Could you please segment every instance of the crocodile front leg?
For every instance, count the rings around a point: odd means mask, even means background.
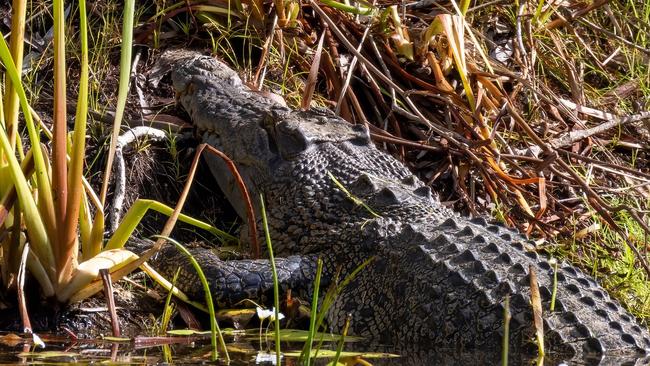
[[[220,307],[230,307],[245,299],[249,299],[262,304],[271,304],[273,300],[273,279],[271,263],[268,259],[248,260],[221,260],[215,252],[207,249],[200,248],[188,249],[200,265],[208,281],[211,293],[216,304]],[[179,274],[175,285],[192,299],[199,300],[204,299],[204,292],[197,273],[190,264],[188,258],[181,253],[174,247],[166,246],[148,262],[171,282],[178,268]],[[317,265],[317,256],[311,255],[300,256],[296,255],[280,258],[275,258],[275,262],[281,296],[289,289],[298,296],[305,297],[312,293]],[[326,274],[322,277],[321,285],[327,285],[330,277]],[[138,248],[148,244],[135,243]]]

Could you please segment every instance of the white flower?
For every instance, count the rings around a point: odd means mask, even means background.
[[[271,321],[275,320],[275,308],[270,309],[270,310],[260,308],[262,307],[257,307],[256,311],[259,319],[262,320],[269,318],[270,318]],[[285,317],[282,313],[278,313],[278,319],[281,320]]]
[[[271,353],[261,351],[257,353],[255,362],[257,363],[255,364],[266,363],[271,363],[275,366],[277,361],[275,353]],[[282,354],[281,357],[283,357]]]
[[[45,348],[46,345],[45,344],[42,340],[36,333],[32,333],[33,339],[33,343],[37,346],[41,348]]]
[[[275,313],[273,311],[264,309],[260,307],[257,307],[256,310],[258,317],[261,320],[263,320],[269,317]]]
[[[264,320],[268,318],[270,319],[267,325],[267,330],[266,335],[268,336],[268,329],[271,324],[271,322],[275,320],[275,308],[269,309],[271,310],[266,310],[260,307],[257,307],[256,310],[258,317],[260,321],[259,335],[260,347],[262,346],[262,329]],[[278,313],[278,321],[285,317],[282,313]],[[268,338],[267,339],[267,345],[268,343]],[[272,359],[275,361],[275,358]]]

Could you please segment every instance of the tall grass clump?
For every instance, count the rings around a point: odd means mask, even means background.
[[[140,258],[131,251],[124,249],[124,245],[140,220],[150,208],[171,215],[172,208],[151,200],[139,200],[132,206],[112,238],[104,238],[104,203],[108,179],[105,180],[99,197],[83,177],[85,154],[86,121],[88,113],[89,64],[88,59],[88,25],[85,0],[77,0],[80,49],[80,74],[73,131],[70,136],[67,126],[65,25],[63,0],[53,0],[54,100],[51,132],[46,128],[30,106],[28,98],[29,87],[21,79],[27,0],[14,0],[10,43],[6,43],[4,35],[0,33],[0,59],[5,77],[0,114],[0,225],[2,283],[7,288],[15,288],[21,253],[27,242],[30,249],[25,263],[31,275],[39,284],[43,295],[63,303],[81,301],[102,289],[98,274],[101,269],[109,269],[115,280],[143,264],[150,252]],[[120,86],[117,109],[123,112],[127,97],[131,57],[134,0],[126,0],[124,9],[122,54],[120,68]],[[117,113],[114,128],[114,138],[120,127],[121,113]],[[190,218],[178,214],[178,208],[173,214],[172,226],[176,218],[190,222]],[[27,129],[29,143],[23,142],[18,132]],[[194,221],[209,229],[209,224]],[[42,134],[48,137],[48,141],[41,141]],[[18,118],[21,110],[24,123]],[[110,173],[110,163],[105,174]]]

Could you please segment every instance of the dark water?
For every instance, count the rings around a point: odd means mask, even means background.
[[[19,334],[2,332],[0,336],[0,365],[17,364],[82,364],[95,363],[126,364],[176,364],[183,365],[206,364],[227,364],[221,351],[218,361],[211,361],[211,352],[210,339],[204,335],[153,337],[142,336],[129,339],[100,338],[96,339],[74,339],[69,336],[38,334],[45,347],[39,346],[30,334]],[[483,353],[480,349],[462,352],[458,350],[422,349],[398,356],[386,348],[371,346],[357,341],[345,344],[343,356],[348,356],[349,361],[361,356],[362,361],[358,363],[352,362],[347,364],[376,365],[501,365],[500,355],[493,352]],[[261,343],[255,329],[241,334],[226,334],[225,339],[231,360],[230,365],[275,365],[275,355],[269,347],[273,347],[271,341],[267,342],[263,337]],[[510,365],[645,365],[648,359],[636,360],[613,358],[565,361],[549,357],[542,361],[512,354],[508,356]],[[281,342],[283,356],[281,365],[299,365],[298,356],[305,341]],[[327,365],[332,359],[336,342],[324,342],[320,352],[322,357],[316,359],[313,365]]]
[[[131,339],[117,340],[112,338],[75,340],[70,337],[46,334],[37,334],[46,347],[38,346],[31,334],[0,333],[0,364],[84,364],[102,362],[118,364],[180,364],[184,365],[195,364],[227,364],[222,352],[216,362],[211,361],[211,349],[209,337],[201,336],[138,337]],[[275,365],[275,355],[265,342],[252,341],[250,335],[236,336],[228,335],[226,341],[231,360],[230,365]],[[291,355],[300,353],[303,342],[282,342],[282,354],[286,352],[290,356],[283,356],[282,365],[298,365],[298,357]],[[386,365],[401,365],[402,361],[394,355],[384,355],[375,353],[362,358],[368,363]],[[316,360],[315,365],[324,365],[331,361],[332,357],[323,357]],[[330,345],[326,345],[330,350],[323,347],[323,353],[335,352]]]

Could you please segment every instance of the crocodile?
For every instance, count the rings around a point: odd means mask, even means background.
[[[199,137],[232,158],[253,198],[255,212],[260,215],[259,194],[264,197],[281,291],[312,292],[318,257],[323,261],[322,287],[348,275],[369,258],[374,259],[348,284],[327,313],[327,322],[333,331],[340,331],[351,315],[350,332],[409,355],[402,361],[408,364],[425,364],[421,350],[469,349],[499,357],[504,329],[504,299],[509,296],[510,325],[509,340],[511,352],[533,352],[534,325],[530,301],[530,273],[535,272],[542,301],[546,351],[563,359],[585,360],[636,359],[645,355],[650,347],[650,333],[590,276],[566,262],[555,264],[546,256],[536,252],[533,244],[518,232],[480,218],[463,217],[442,205],[433,192],[401,162],[373,144],[367,127],[350,123],[324,110],[294,110],[247,87],[235,71],[212,57],[180,52],[172,71],[172,81],[181,105],[189,115]],[[273,287],[270,262],[266,259],[221,260],[213,251],[198,249],[193,253],[207,274],[213,296],[220,306],[230,306],[245,298],[270,301]],[[159,270],[171,277],[180,266],[177,286],[191,297],[203,299],[203,291],[193,270],[175,250],[167,248],[152,261]],[[246,221],[245,201],[223,159],[207,156],[206,160],[217,183],[241,218]],[[556,288],[555,310],[549,311],[554,284]],[[243,224],[242,241],[249,235]]]

